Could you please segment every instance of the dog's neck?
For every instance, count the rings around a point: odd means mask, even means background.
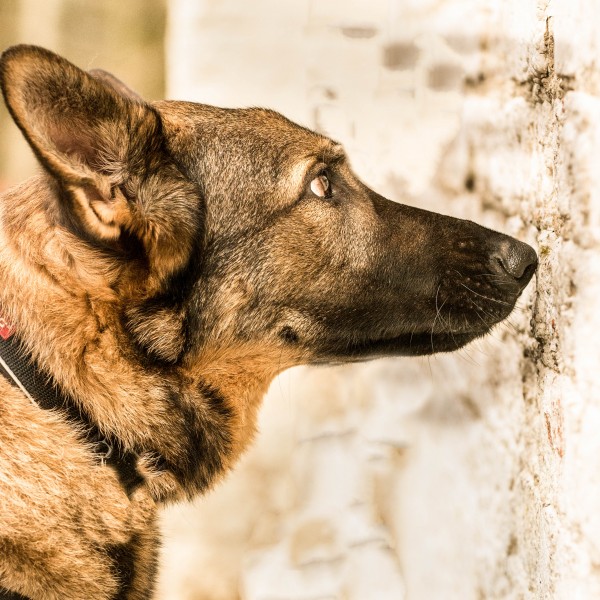
[[[57,187],[49,176],[42,175],[5,193],[0,199],[0,304],[5,315],[16,326],[25,345],[39,364],[70,394],[79,401],[102,431],[115,436],[123,447],[140,455],[139,467],[156,499],[170,499],[203,491],[233,465],[252,438],[260,402],[274,376],[285,367],[275,349],[231,345],[227,351],[211,348],[197,350],[193,358],[185,357],[176,365],[161,365],[145,361],[132,345],[122,325],[122,301],[114,288],[123,274],[120,265],[94,250],[61,226],[57,205]]]

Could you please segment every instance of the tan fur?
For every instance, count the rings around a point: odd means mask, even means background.
[[[44,175],[4,196],[0,250],[0,305],[42,365],[52,372],[59,383],[81,400],[98,421],[119,429],[123,443],[131,443],[126,424],[130,418],[137,436],[152,436],[156,430],[169,430],[169,414],[144,410],[146,403],[160,403],[161,378],[137,369],[120,351],[118,338],[110,327],[115,296],[109,285],[119,277],[119,267],[102,260],[74,238],[47,223],[42,206],[52,202],[46,191],[51,184]],[[110,468],[100,466],[81,445],[71,425],[63,422],[61,418],[34,406],[6,382],[0,379],[4,400],[0,408],[13,425],[0,428],[0,478],[8,473],[12,479],[2,483],[13,488],[15,478],[19,478],[18,496],[3,493],[0,498],[0,556],[10,561],[0,568],[0,581],[34,598],[109,598],[117,587],[101,552],[88,549],[96,543],[123,544],[135,534],[152,537],[155,504],[144,489],[128,501]],[[259,403],[274,375],[301,360],[275,348],[248,346],[206,349],[181,369],[191,383],[197,371],[235,404],[234,449],[225,467],[232,466],[253,437]],[[161,484],[157,480],[148,485],[157,495],[178,496],[177,485],[171,481]],[[7,450],[19,447],[21,453],[13,461]],[[57,548],[64,549],[69,562],[54,555]],[[27,548],[19,552],[17,541],[27,537]],[[30,567],[23,569],[23,555],[32,561]],[[38,530],[37,519],[47,524],[49,529]],[[27,556],[33,544],[36,548],[36,556]],[[15,513],[12,503],[17,503],[24,508]],[[78,515],[75,522],[70,513],[74,507]],[[36,521],[23,518],[33,512]],[[48,483],[48,488],[37,486],[40,481]],[[31,540],[32,532],[41,536]],[[44,580],[52,574],[52,582]],[[4,522],[6,515],[14,518]]]

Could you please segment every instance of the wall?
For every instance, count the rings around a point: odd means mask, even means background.
[[[596,158],[600,149],[599,42],[600,5],[591,0],[556,2],[537,0],[296,0],[284,3],[270,0],[171,1],[167,83],[170,96],[229,106],[266,105],[343,141],[361,178],[390,198],[477,221],[535,244],[540,254],[540,270],[507,323],[458,354],[421,359],[386,360],[359,366],[322,370],[296,369],[277,379],[266,399],[259,442],[224,486],[194,504],[165,513],[162,594],[163,599],[328,600],[555,598],[600,598],[600,394],[596,388],[598,361],[600,204]]]

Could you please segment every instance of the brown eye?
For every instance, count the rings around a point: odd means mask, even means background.
[[[329,180],[325,172],[322,172],[316,177],[311,181],[310,186],[311,191],[318,197],[323,198],[327,198],[331,196],[331,185]]]

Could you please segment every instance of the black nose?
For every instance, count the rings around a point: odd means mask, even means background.
[[[536,269],[538,261],[537,255],[533,248],[526,244],[512,238],[505,237],[495,245],[490,257],[490,265],[497,274],[507,275],[518,283],[523,288],[527,285]]]

